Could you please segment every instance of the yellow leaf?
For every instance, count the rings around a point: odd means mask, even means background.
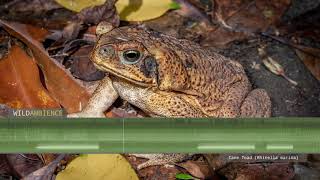
[[[79,12],[83,9],[87,7],[101,5],[107,0],[89,0],[91,1],[85,0],[54,0],[62,6],[70,10],[74,11]]]
[[[62,171],[57,175],[56,180],[111,180],[109,179],[116,180],[139,180],[135,172],[131,167],[124,157],[119,154],[89,154],[86,156],[80,156],[75,159],[69,163],[65,170]]]
[[[161,16],[162,15],[171,8],[172,0],[118,0],[116,4],[116,7],[119,14],[121,20],[130,21],[143,21],[153,19]]]
[[[159,17],[171,9],[179,8],[178,5],[171,0],[118,0],[116,4],[116,8],[120,16],[120,19],[126,21],[143,21],[153,19]],[[68,9],[73,11],[80,12],[84,8],[103,4],[107,0],[90,0],[92,1],[84,0],[54,0],[62,6]]]

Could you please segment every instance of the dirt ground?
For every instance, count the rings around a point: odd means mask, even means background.
[[[257,49],[253,44],[243,43],[239,45],[234,45],[222,53],[226,56],[232,57],[240,62],[244,67],[254,87],[266,89],[270,96],[272,101],[272,115],[276,117],[283,116],[294,116],[315,117],[319,117],[320,113],[319,109],[320,105],[320,85],[319,81],[315,79],[309,71],[300,60],[295,53],[290,47],[274,41],[266,43],[268,44],[268,51],[272,57],[274,57],[284,68],[288,76],[298,82],[298,86],[296,87],[283,78],[275,75],[262,66],[257,70],[252,67],[254,62],[261,63],[261,58],[258,56]]]

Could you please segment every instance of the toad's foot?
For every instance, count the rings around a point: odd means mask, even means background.
[[[192,155],[189,154],[129,154],[138,157],[149,159],[148,161],[141,164],[137,166],[138,171],[139,170],[150,166],[161,165],[170,165],[183,161],[187,159]]]

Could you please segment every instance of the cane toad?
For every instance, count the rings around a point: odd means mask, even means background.
[[[151,116],[176,117],[266,117],[270,116],[271,103],[268,94],[262,89],[251,89],[251,85],[247,77],[243,68],[240,64],[214,52],[209,51],[190,41],[179,39],[152,31],[147,30],[141,27],[122,27],[113,29],[108,27],[106,33],[101,34],[91,55],[91,59],[97,68],[105,72],[109,72],[114,89],[121,98],[138,107],[147,113]],[[98,101],[104,101],[100,97]]]
[[[269,117],[271,113],[271,105],[270,98],[264,89],[256,89],[252,90],[251,85],[242,66],[237,62],[227,58],[214,52],[209,51],[192,42],[187,40],[179,39],[140,27],[128,27],[112,28],[110,25],[102,23],[97,28],[99,38],[91,55],[91,59],[97,68],[110,74],[100,84],[94,93],[87,106],[81,113],[78,113],[79,116],[103,116],[102,112],[108,108],[118,96],[144,111],[151,116],[156,117],[222,117],[226,118],[239,117]],[[145,163],[141,167],[158,164],[162,164],[171,161],[166,160],[156,162],[153,158],[152,162]],[[187,155],[176,156],[172,155],[163,155],[175,160],[182,159]]]

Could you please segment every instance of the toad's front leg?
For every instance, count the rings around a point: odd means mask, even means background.
[[[108,77],[104,77],[106,78],[102,79],[99,85],[94,92],[92,96],[89,100],[88,103],[85,108],[81,111],[77,113],[69,114],[68,117],[105,117],[104,112],[105,111],[111,106],[118,97],[118,94],[114,88],[111,79]]]

